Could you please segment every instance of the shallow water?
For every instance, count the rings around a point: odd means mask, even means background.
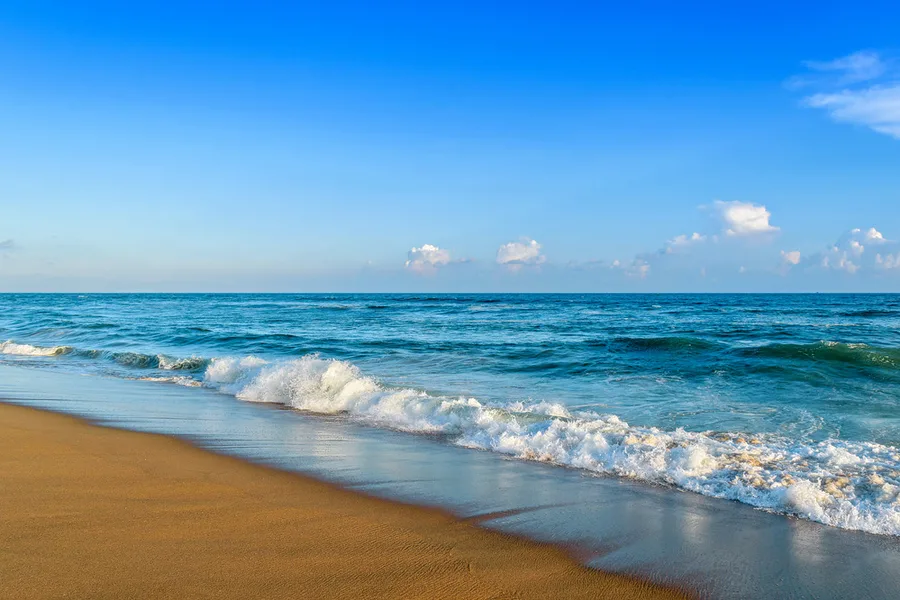
[[[895,536],[900,534],[900,295],[808,295],[104,295],[0,295],[0,351],[0,361],[10,364],[211,389],[245,401],[272,403],[376,427],[418,434],[417,443],[439,443],[491,451],[496,459],[508,456],[661,485],[666,493],[686,490],[842,528]]]

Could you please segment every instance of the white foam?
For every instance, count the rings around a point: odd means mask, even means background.
[[[202,387],[202,382],[186,376],[162,377],[157,377],[149,376],[137,378],[139,381],[143,381],[174,384],[189,387]]]
[[[9,340],[4,342],[0,343],[0,353],[10,355],[33,356],[41,356],[45,357],[62,355],[71,352],[72,348],[68,346],[43,347],[26,344],[19,344]]]
[[[447,434],[458,445],[502,453],[524,459],[542,461],[682,488],[709,496],[737,500],[763,509],[795,515],[832,526],[900,536],[900,450],[879,444],[833,440],[806,443],[773,435],[754,436],[734,433],[696,432],[632,426],[614,415],[569,411],[564,405],[548,403],[485,404],[476,399],[434,396],[418,390],[385,387],[348,362],[322,359],[313,355],[294,360],[270,363],[255,357],[214,359],[206,369],[205,383],[249,401],[276,403],[306,411],[327,414],[344,413],[368,423],[414,432]]]

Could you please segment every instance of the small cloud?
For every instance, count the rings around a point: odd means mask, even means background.
[[[685,234],[679,235],[667,242],[663,252],[667,254],[671,254],[676,252],[680,249],[688,247],[692,245],[706,241],[707,236],[706,236],[696,232],[689,236]]]
[[[884,255],[877,253],[875,261],[878,268],[887,270],[896,269],[900,269],[900,252],[892,254],[887,253]]]
[[[642,279],[646,278],[649,274],[651,270],[651,266],[647,260],[641,257],[637,257],[628,264],[622,264],[619,260],[615,260],[611,265],[611,268],[620,270],[630,277],[636,277]]]
[[[739,275],[740,274],[743,274],[747,272],[747,270],[745,266],[740,266],[738,270]]]
[[[426,275],[435,273],[438,268],[451,263],[451,256],[449,251],[430,244],[424,244],[424,246],[411,248],[408,253],[408,258],[405,264],[406,268],[413,272]]]
[[[717,200],[713,206],[723,223],[725,234],[729,236],[750,236],[778,232],[779,228],[770,224],[771,214],[764,205],[757,205],[749,202],[733,201],[728,202]]]
[[[783,264],[795,265],[799,264],[801,259],[801,255],[800,251],[796,250],[792,251],[787,251],[781,250],[781,256]]]
[[[497,252],[496,261],[499,265],[504,265],[512,271],[518,271],[524,266],[536,266],[546,262],[546,257],[541,253],[542,246],[536,240],[524,238],[518,242],[511,242],[501,245]]]

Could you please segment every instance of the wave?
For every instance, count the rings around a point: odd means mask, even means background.
[[[457,445],[539,461],[675,487],[714,497],[735,500],[766,510],[793,515],[837,527],[900,536],[900,450],[880,444],[831,440],[806,443],[770,434],[754,436],[741,433],[668,431],[653,427],[632,426],[614,415],[572,410],[558,403],[485,403],[473,398],[436,396],[420,390],[386,387],[347,362],[310,355],[298,359],[271,363],[257,357],[212,359],[203,377],[206,385],[248,401],[270,403],[319,414],[344,414],[365,423],[415,433],[440,434]]]
[[[19,343],[9,340],[0,344],[0,354],[41,357],[53,357],[67,355],[72,355],[90,359],[106,359],[125,367],[198,372],[203,370],[209,365],[209,360],[195,356],[178,358],[163,354],[146,354],[135,352],[115,352],[100,350],[82,350],[68,345],[52,346],[39,346]]]
[[[900,316],[900,312],[892,310],[876,309],[865,309],[861,310],[849,311],[838,313],[842,316],[857,317],[877,317]]]
[[[73,352],[72,346],[59,346],[45,347],[16,343],[10,340],[4,342],[0,343],[0,353],[9,355],[32,356],[41,356],[46,357],[63,355]]]
[[[147,354],[132,352],[105,352],[87,351],[91,357],[107,358],[120,365],[133,368],[141,368],[180,371],[202,371],[208,364],[208,360],[203,358],[194,356],[183,358],[172,357],[164,354]]]
[[[671,352],[688,351],[702,351],[718,349],[724,347],[720,343],[700,338],[677,336],[667,337],[648,337],[644,338],[628,337],[622,337],[614,338],[611,344],[601,342],[605,345],[623,347],[628,350],[641,351],[667,351]]]
[[[75,356],[113,361],[122,366],[180,372],[169,376],[152,371],[135,379],[195,387],[203,385],[246,401],[271,403],[317,414],[342,414],[365,424],[421,434],[438,434],[451,443],[466,447],[679,488],[708,496],[739,501],[765,510],[797,516],[833,526],[895,536],[900,534],[900,449],[875,443],[839,440],[805,441],[772,434],[673,430],[631,425],[615,415],[571,409],[561,404],[517,402],[491,403],[476,398],[435,395],[422,390],[387,386],[361,372],[353,363],[313,355],[272,362],[255,356],[214,358],[176,358],[161,354],[74,349],[70,346],[42,347],[8,341],[0,344],[1,353],[44,357]],[[728,350],[751,356],[791,359],[834,360],[866,365],[897,366],[900,351],[857,344],[822,342],[814,344],[779,344]],[[636,350],[682,351],[719,346],[695,338],[619,338],[610,343]]]
[[[823,341],[809,344],[791,344],[787,343],[773,344],[740,349],[735,352],[746,357],[759,357],[792,360],[808,360],[837,362],[864,367],[895,368],[900,367],[900,349],[892,348],[880,348],[864,344],[846,343],[831,341]]]

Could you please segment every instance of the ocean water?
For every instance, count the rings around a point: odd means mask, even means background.
[[[835,527],[891,536],[900,534],[900,295],[789,295],[0,295],[0,364],[150,382],[179,387],[187,394],[216,392],[233,405],[267,403],[344,420],[370,428],[405,432],[410,440],[486,451],[485,456],[535,461],[570,470],[649,484],[663,493],[685,492],[737,501],[765,511],[797,517]]]

